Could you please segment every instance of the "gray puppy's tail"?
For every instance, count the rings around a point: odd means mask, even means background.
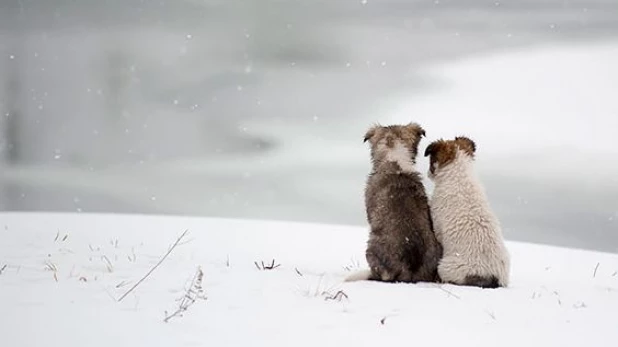
[[[363,269],[365,270],[360,270],[355,272],[351,274],[347,277],[345,278],[344,282],[348,282],[363,281],[370,280],[372,274],[370,269]]]

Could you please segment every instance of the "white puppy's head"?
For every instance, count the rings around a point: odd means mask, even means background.
[[[476,145],[474,141],[467,137],[463,136],[458,136],[451,140],[447,140],[439,139],[429,144],[425,151],[424,155],[425,157],[429,156],[430,162],[428,177],[433,180],[437,174],[455,160],[458,152],[473,160],[476,152]]]

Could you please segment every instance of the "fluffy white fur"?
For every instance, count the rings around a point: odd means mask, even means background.
[[[386,155],[386,160],[397,163],[403,172],[407,172],[410,173],[416,171],[414,165],[409,149],[403,145],[400,141],[396,141],[394,147],[391,149],[387,148],[385,145],[383,146],[387,152]]]
[[[434,182],[434,190],[430,202],[430,206],[437,240],[443,244],[443,257],[438,267],[438,273],[444,282],[463,284],[467,275],[496,276],[500,285],[505,287],[509,284],[510,258],[504,242],[499,222],[489,205],[483,188],[476,176],[473,166],[473,159],[459,149],[453,162],[435,170],[435,174],[429,174],[430,179]]]

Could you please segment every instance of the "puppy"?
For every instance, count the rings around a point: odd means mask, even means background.
[[[430,158],[429,178],[434,182],[434,189],[430,202],[431,213],[436,235],[443,248],[443,256],[438,267],[438,272],[442,281],[448,283],[489,288],[505,287],[509,284],[510,257],[505,246],[499,221],[490,207],[483,188],[475,173],[473,164],[476,150],[475,142],[466,137],[457,137],[453,140],[438,140],[433,142],[426,148],[425,156]]]
[[[368,176],[365,193],[366,217],[371,229],[366,251],[366,259],[371,269],[351,275],[345,281],[372,280],[388,282],[438,282],[437,267],[442,251],[433,231],[428,200],[420,175],[415,166],[419,143],[425,132],[422,127],[414,122],[407,125],[373,126],[365,135],[364,141],[371,143],[371,152],[372,170]]]

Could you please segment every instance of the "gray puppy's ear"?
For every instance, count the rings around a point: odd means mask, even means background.
[[[366,142],[371,139],[375,135],[377,131],[378,125],[374,125],[367,131],[364,137],[363,142]]]
[[[407,127],[413,129],[419,138],[427,136],[425,131],[419,124],[414,122],[409,122],[411,123],[408,123]]]

